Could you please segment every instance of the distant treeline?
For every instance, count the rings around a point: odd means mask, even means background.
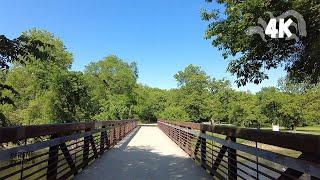
[[[138,73],[137,64],[133,62],[129,64],[115,56],[108,56],[100,60],[88,64],[83,72],[69,70],[73,60],[72,54],[67,51],[62,41],[47,31],[33,29],[23,33],[26,37],[43,42],[51,45],[39,50],[51,55],[49,60],[44,59],[40,61],[36,58],[29,55],[27,62],[21,61],[13,61],[9,69],[0,72],[0,83],[13,88],[15,93],[8,89],[0,89],[1,96],[10,98],[14,103],[0,103],[0,112],[3,116],[1,125],[18,125],[77,122],[96,120],[108,120],[136,118],[148,122],[154,122],[158,119],[177,120],[199,122],[210,121],[228,123],[243,126],[269,125],[275,123],[288,127],[320,124],[320,86],[303,84],[295,84],[284,78],[280,79],[278,87],[263,88],[259,93],[242,92],[232,89],[229,81],[224,79],[218,80],[209,76],[199,66],[189,65],[174,76],[179,88],[168,90],[163,90],[156,88],[151,88],[137,83]],[[21,60],[26,57],[20,56]]]

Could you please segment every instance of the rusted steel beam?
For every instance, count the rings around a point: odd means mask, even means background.
[[[232,137],[239,138],[262,143],[290,149],[307,153],[316,154],[320,155],[320,136],[316,135],[296,133],[284,132],[278,132],[267,130],[262,130],[246,128],[241,128],[229,126],[217,125],[209,125],[197,123],[185,122],[167,122],[174,125],[192,129],[206,131],[224,135]],[[167,121],[159,121],[161,122],[165,122]]]
[[[55,145],[50,147],[49,148],[49,156],[48,160],[47,175],[47,179],[55,179],[57,178],[58,162],[58,157],[59,145]],[[58,136],[56,135],[52,135],[51,138],[52,139],[56,138]]]
[[[220,165],[224,155],[226,153],[227,149],[227,148],[226,146],[222,146],[220,149],[220,150],[212,167],[212,175],[213,175],[215,176],[219,166]]]
[[[25,139],[28,138],[32,138],[36,137],[49,135],[56,134],[71,133],[71,132],[83,130],[88,129],[93,129],[99,127],[106,126],[110,126],[113,124],[117,123],[120,125],[130,122],[134,122],[136,120],[122,120],[120,121],[97,121],[93,122],[73,123],[58,124],[36,125],[24,126],[4,127],[0,128],[0,143],[12,142]]]
[[[89,145],[90,141],[90,136],[86,136],[84,137],[83,148],[83,157],[82,161],[83,167],[86,167],[88,165],[89,161],[89,147],[90,149]],[[90,131],[90,129],[85,130],[88,131]]]
[[[201,140],[201,164],[204,164],[206,161],[206,155],[207,151],[206,148],[207,150],[206,145],[206,139],[201,137],[198,138]],[[200,132],[206,134],[206,131],[202,131]]]
[[[116,145],[117,141],[116,128],[117,127],[114,127],[113,132],[113,145],[112,143],[113,146]]]
[[[69,166],[73,173],[73,175],[76,175],[78,173],[72,158],[68,149],[66,145],[66,143],[62,143],[61,145],[60,143],[60,148],[63,153],[64,156]]]
[[[59,180],[71,179],[70,178],[70,177],[73,173],[73,171],[71,170],[67,172],[65,174],[59,178]],[[76,171],[80,171],[78,170],[85,168],[86,166],[87,165],[82,163],[76,166]],[[90,156],[92,157],[88,158],[88,162],[92,161],[94,158],[94,156]]]
[[[100,134],[100,154],[102,155],[104,153],[106,141],[107,133],[107,131],[102,131]],[[101,127],[104,128],[105,128],[105,126]]]
[[[29,174],[24,176],[21,174],[21,179],[31,177],[37,179],[45,178],[48,179],[69,179],[73,175],[77,174],[78,170],[85,167],[92,160],[98,157],[98,146],[102,144],[104,146],[109,147],[109,140],[108,136],[111,129],[115,129],[119,130],[122,129],[121,136],[115,141],[119,141],[126,135],[124,126],[130,125],[127,131],[130,131],[137,126],[135,121],[122,122],[114,121],[105,126],[99,126],[107,123],[98,123],[99,127],[85,129],[85,131],[81,130],[77,131],[51,135],[49,140],[45,137],[42,142],[36,142],[32,144],[28,144],[21,146],[3,150],[0,150],[0,160],[8,160],[11,158],[16,157],[22,154],[30,154],[29,160],[40,160],[40,163],[44,163],[48,160],[48,165],[42,168],[34,169],[37,164],[21,168],[31,172]],[[20,169],[20,163],[15,163],[4,166],[1,166],[0,174],[6,171],[10,168],[16,168]],[[4,178],[12,178],[21,171],[17,171],[3,176],[0,179]],[[48,150],[45,148],[49,148],[49,152],[45,152],[39,155],[34,155],[30,152],[35,152],[39,150]],[[95,136],[102,139],[95,140],[92,134],[99,134],[102,133],[103,137]],[[48,171],[37,177],[33,177],[37,173],[44,170]],[[64,159],[59,158],[59,148],[61,149]],[[78,157],[82,158],[82,163],[75,163]],[[76,153],[83,151],[83,153],[77,156]],[[69,166],[62,166],[65,168],[59,168],[66,163]],[[82,145],[77,149],[78,142]],[[81,140],[74,143],[73,140],[79,140],[80,138]],[[67,142],[71,142],[72,143],[67,146]],[[42,157],[46,157],[49,159],[42,159]],[[56,132],[64,132],[62,131],[53,131]],[[90,144],[92,148],[90,152]],[[75,155],[74,160],[73,159],[73,154]],[[93,127],[91,126],[83,126],[86,127]],[[74,149],[73,145],[77,146]],[[101,153],[102,148],[99,148]],[[70,169],[68,172],[64,171]],[[66,162],[62,161],[66,160]]]
[[[105,150],[108,150],[110,147],[110,143],[109,134],[107,130],[105,133]]]
[[[160,122],[158,123],[162,125],[160,126],[165,126],[169,128],[169,129],[174,128],[190,133],[197,137],[202,137],[208,140],[216,142],[228,148],[236,149],[237,150],[250,154],[266,159],[275,163],[280,164],[282,165],[310,175],[315,177],[320,178],[320,165],[319,163],[308,160],[298,159],[288,156],[261,149],[252,147],[247,145],[241,144],[231,141],[226,140],[205,134],[198,131],[192,130],[186,128],[182,128],[175,125],[173,125],[169,123]],[[319,157],[312,153],[311,157]],[[237,153],[232,152],[235,154]]]
[[[228,148],[228,178],[231,179],[237,179],[237,160],[236,149],[230,148]],[[232,142],[236,142],[236,138],[232,137],[226,139],[230,139]]]
[[[97,129],[90,131],[86,132],[78,133],[66,136],[60,136],[56,138],[39,142],[34,143],[23,146],[15,147],[9,149],[1,150],[0,153],[0,161],[3,160],[9,160],[10,158],[15,156],[19,154],[19,152],[25,152],[27,153],[35,151],[56,145],[58,145],[58,147],[61,143],[65,143],[65,142],[77,139],[82,138],[82,137],[92,135],[90,134],[101,132],[101,129]]]
[[[283,180],[288,179],[288,176],[292,177],[296,177],[294,178],[299,179],[303,174],[302,172],[295,170],[291,168],[287,168],[283,174],[277,179],[279,180]],[[303,153],[297,158],[300,159],[313,162],[316,163],[320,163],[320,156],[309,155],[305,153]],[[312,177],[310,178],[313,180],[320,180],[320,178]],[[320,169],[319,170],[320,172]]]
[[[94,153],[94,157],[97,158],[98,158],[98,154],[97,149],[95,143],[95,142],[92,135],[89,136],[89,141],[91,145],[92,149],[92,150]]]

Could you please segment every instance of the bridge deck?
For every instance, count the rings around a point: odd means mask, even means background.
[[[87,167],[83,172],[76,176],[76,179],[213,179],[203,169],[195,164],[183,150],[182,150],[159,129],[155,126],[141,126],[140,129],[133,132],[112,149],[107,152],[100,158]]]

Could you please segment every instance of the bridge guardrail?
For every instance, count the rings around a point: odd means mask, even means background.
[[[172,122],[161,120],[158,121],[159,128],[203,167],[214,176],[220,179],[295,179],[302,178],[320,179],[320,136],[314,135],[284,132],[275,132],[266,130],[262,130],[216,125],[211,125],[187,122]],[[286,150],[289,152],[294,152],[298,157],[289,156],[284,153],[280,153],[269,150],[265,148],[259,148],[253,145],[256,143],[266,146]],[[237,139],[247,142],[248,143],[238,143]]]
[[[120,121],[99,121],[78,123],[39,125],[12,127],[6,127],[0,128],[0,141],[2,148],[0,151],[0,179],[65,179],[75,175],[89,164],[122,139],[135,128],[137,127],[137,121],[133,120],[122,120]]]

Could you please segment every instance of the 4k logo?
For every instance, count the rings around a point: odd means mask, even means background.
[[[297,12],[293,10],[290,10],[275,18],[271,12],[266,12],[270,15],[270,20],[268,24],[260,17],[259,19],[258,17],[258,23],[262,26],[252,26],[250,27],[245,31],[247,35],[259,34],[263,41],[267,42],[266,38],[264,37],[267,35],[272,38],[284,38],[287,40],[296,39],[294,40],[299,41],[299,39],[297,35],[292,33],[288,27],[293,26],[299,34],[301,36],[306,36],[307,34],[306,29],[306,25],[305,20],[304,20],[302,15]],[[297,21],[297,23],[293,22],[294,21],[290,18],[285,21],[286,18],[291,16],[295,18]],[[277,30],[277,23],[279,23],[278,28]]]
[[[277,24],[277,19],[275,18],[271,18],[265,30],[265,34],[268,35],[270,35],[271,38],[284,38],[284,34],[286,34],[286,36],[290,38],[292,35],[292,34],[289,29],[289,27],[293,21],[289,18],[285,23],[283,18],[279,19],[279,31],[276,26]]]

